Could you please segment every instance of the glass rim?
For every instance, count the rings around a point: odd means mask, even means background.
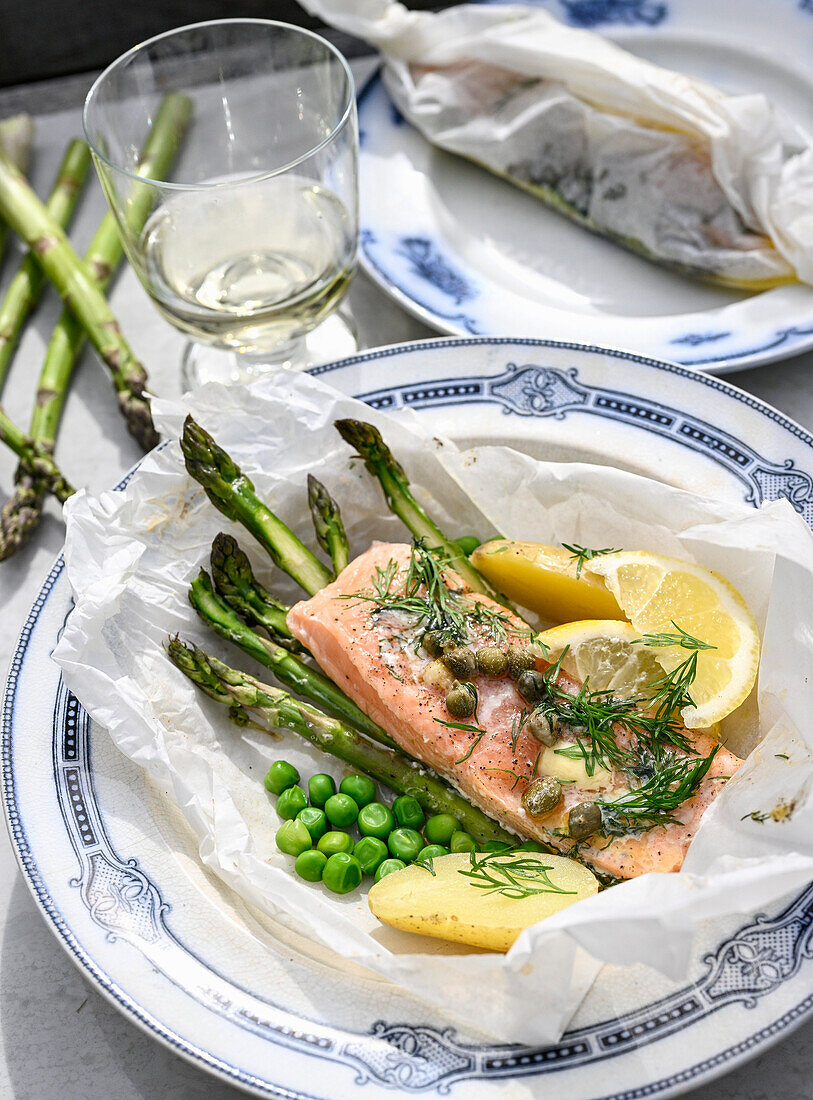
[[[133,180],[167,189],[190,190],[205,190],[238,186],[262,181],[284,173],[304,162],[330,144],[344,128],[352,115],[355,104],[355,81],[348,61],[338,48],[326,38],[306,28],[276,20],[237,17],[202,21],[171,29],[148,38],[130,48],[105,67],[95,79],[86,96],[82,111],[82,120],[84,135],[92,154],[114,171]],[[90,133],[89,120],[91,102],[104,80],[111,72],[154,43],[182,33],[205,28],[238,24],[282,28],[315,40],[326,47],[327,52],[337,61],[344,72],[347,83],[347,100],[338,120],[327,135],[308,150],[281,166],[244,176],[238,179],[207,182],[178,182],[162,180],[135,172],[113,161],[98,148]]]

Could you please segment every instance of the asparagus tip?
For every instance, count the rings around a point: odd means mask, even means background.
[[[350,418],[335,420],[335,426],[343,439],[357,450],[358,454],[365,462],[370,472],[375,473],[375,464],[382,464],[393,474],[404,480],[406,476],[403,469],[390,450],[378,429],[368,422]]]

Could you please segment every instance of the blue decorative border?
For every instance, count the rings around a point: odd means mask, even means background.
[[[625,1053],[689,1026],[721,1007],[737,1002],[749,1007],[793,976],[810,956],[813,927],[813,885],[775,917],[759,916],[706,957],[707,972],[698,982],[658,1002],[614,1020],[567,1033],[557,1046],[538,1048],[460,1044],[453,1030],[379,1022],[368,1036],[318,1028],[302,1032],[303,1021],[264,1001],[262,1007],[299,1025],[294,1028],[244,1013],[238,1022],[277,1042],[304,1044],[313,1052],[357,1068],[357,1084],[371,1080],[403,1090],[446,1092],[459,1081],[545,1073]],[[580,383],[576,371],[510,362],[502,373],[482,378],[444,379],[375,391],[364,398],[381,408],[457,405],[480,401],[498,403],[508,414],[561,418],[575,411],[608,417],[670,437],[705,454],[742,478],[752,502],[784,495],[808,517],[813,480],[789,461],[778,467],[727,433],[678,410],[625,393]],[[156,887],[132,860],[123,860],[112,851],[96,806],[88,757],[88,716],[62,685],[56,703],[53,740],[54,768],[61,809],[82,870],[75,882],[92,917],[109,935],[137,943],[144,953],[165,936],[188,957],[196,957],[165,928],[166,908]],[[13,658],[6,693],[2,726],[3,787],[6,810],[17,854],[35,897],[69,948],[113,999],[170,1045],[219,1073],[270,1095],[313,1100],[259,1080],[193,1046],[150,1017],[100,971],[76,941],[42,883],[19,818],[11,759],[12,715],[17,681],[33,627],[64,566],[59,558],[32,607]],[[813,448],[812,437],[774,410],[722,383],[632,355],[552,342],[507,340],[444,340],[386,349],[315,369],[319,374],[362,362],[442,345],[491,344],[562,347],[594,351],[676,372],[722,391],[760,411]],[[613,1097],[618,1100],[656,1095],[722,1066],[802,1020],[813,1007],[812,996],[759,1033],[677,1076]],[[229,1015],[215,996],[206,1006]]]

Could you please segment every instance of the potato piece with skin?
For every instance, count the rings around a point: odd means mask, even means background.
[[[606,585],[603,578],[592,572],[587,564],[583,565],[577,578],[578,563],[573,554],[564,548],[506,539],[496,539],[483,544],[472,553],[470,560],[477,570],[510,599],[534,611],[549,622],[560,623],[583,619],[627,619]]]
[[[501,952],[507,951],[524,929],[582,899],[598,893],[598,881],[590,870],[575,861],[559,856],[522,851],[505,853],[456,853],[433,859],[434,876],[425,866],[414,864],[384,877],[370,889],[368,901],[372,913],[384,923],[401,930],[453,941]],[[474,879],[465,874],[476,869],[478,863],[491,877],[513,894],[510,881],[499,872],[503,864],[529,889],[545,891],[518,898],[481,888],[476,883],[483,881],[479,873]],[[520,874],[516,865],[519,860],[530,871]]]

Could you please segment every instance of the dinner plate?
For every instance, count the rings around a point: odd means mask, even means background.
[[[813,1009],[813,887],[767,911],[700,928],[689,975],[682,983],[669,982],[645,967],[604,967],[562,1040],[546,1047],[510,1045],[467,1032],[418,999],[307,940],[294,925],[269,919],[237,898],[197,860],[195,842],[178,809],[112,743],[63,684],[50,655],[71,610],[71,595],[60,557],[45,580],[25,624],[11,667],[2,724],[2,763],[5,810],[16,854],[36,901],[59,940],[90,980],[133,1021],[188,1059],[256,1094],[311,1100],[342,1100],[356,1089],[364,1097],[439,1095],[487,1100],[501,1096],[550,1097],[552,1088],[574,1100],[671,1096],[754,1055],[804,1019]],[[389,347],[314,369],[322,378],[396,417],[411,409],[427,430],[468,442],[500,441],[539,455],[611,464],[722,498],[754,503],[785,496],[808,521],[813,521],[813,437],[780,413],[717,379],[626,353],[565,343],[494,338],[442,340]]]
[[[379,78],[374,77],[360,93],[361,262],[369,276],[419,319],[445,334],[508,334],[581,341],[588,330],[592,341],[720,373],[789,357],[813,346],[813,289],[798,284],[755,294],[717,288],[674,274],[579,227],[524,192],[463,159],[433,148],[394,109]],[[730,93],[762,91],[813,132],[813,2],[807,0],[597,0],[535,0],[562,20],[600,33],[650,60],[710,81]]]

